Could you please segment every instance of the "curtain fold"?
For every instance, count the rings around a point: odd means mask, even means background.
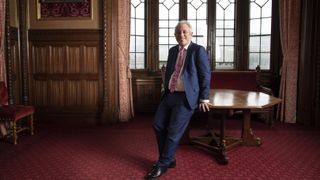
[[[130,28],[130,0],[123,0],[118,2],[118,16],[117,39],[117,50],[119,79],[119,121],[123,122],[128,121],[133,118],[134,114],[133,109],[132,86],[131,71],[129,67],[129,62]]]
[[[300,0],[279,0],[280,24],[280,36],[281,44],[283,55],[283,63],[280,72],[281,78],[280,85],[279,96],[283,101],[279,106],[277,116],[281,122],[296,123],[297,92],[299,56],[300,42],[300,21],[301,11]]]
[[[6,81],[6,76],[5,55],[5,32],[6,26],[5,28],[5,23],[6,1],[4,0],[0,0],[0,28],[1,26],[0,33],[0,81]]]
[[[6,29],[5,25],[5,21],[6,15],[5,17],[6,7],[6,1],[4,0],[0,0],[0,81],[5,81],[6,83],[6,76],[5,55],[5,29]],[[7,133],[5,126],[6,125],[2,122],[0,122],[0,137],[3,136],[5,136]]]

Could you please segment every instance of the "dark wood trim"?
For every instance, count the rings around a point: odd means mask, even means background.
[[[235,70],[248,70],[249,59],[248,56],[248,47],[249,27],[249,0],[245,0],[241,1],[237,1],[236,4],[236,9],[235,14],[237,14],[236,19],[235,44],[235,58]]]
[[[39,42],[44,41],[49,42],[47,41],[52,41],[56,42],[63,41],[63,42],[68,41],[99,41],[101,37],[101,30],[87,29],[88,30],[82,29],[53,29],[55,30],[49,29],[32,29],[30,30],[29,31],[29,40]]]
[[[188,4],[187,0],[180,0],[179,3],[179,19],[182,20],[187,20],[187,4],[188,6],[187,2]]]
[[[29,70],[28,61],[29,61],[28,54],[28,43],[27,18],[27,4],[26,0],[20,0],[18,1],[19,5],[19,32],[20,52],[20,59],[22,66],[21,73],[22,71],[22,103],[25,104],[29,104],[29,78],[28,74]]]
[[[8,92],[8,102],[9,104],[13,104],[14,100],[13,91],[13,84],[12,67],[12,63],[11,44],[11,37],[10,18],[10,13],[9,9],[10,5],[9,0],[8,0],[6,1],[5,2],[5,7],[6,11],[5,16],[5,37],[6,39],[5,44],[6,50],[5,48],[6,54],[5,52],[7,62],[6,65],[7,86]]]
[[[51,74],[35,73],[37,74],[33,74],[33,79],[36,80],[98,80],[99,78],[99,77],[98,73],[83,73],[63,74],[64,73],[56,74],[58,73]]]
[[[151,1],[146,1],[147,10],[146,11],[146,19],[147,23],[146,30],[147,35],[146,38],[146,55],[147,53],[146,62],[146,70],[155,71],[159,70],[159,44],[158,46],[159,38],[158,40],[159,34],[159,29],[158,31],[159,23],[159,12],[158,3],[155,3]]]
[[[209,1],[207,2],[208,7],[207,11],[208,15],[208,21],[207,19],[208,29],[208,41],[207,50],[211,66],[211,69],[215,69],[215,63],[213,63],[213,59],[215,59],[215,49],[216,41],[215,43],[216,30],[215,32],[216,24],[215,22],[216,18],[216,2],[214,1]]]

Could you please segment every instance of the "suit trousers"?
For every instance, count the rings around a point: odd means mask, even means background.
[[[166,169],[169,165],[175,158],[176,150],[183,135],[187,127],[194,112],[194,109],[191,109],[187,101],[186,94],[183,92],[175,92],[171,93],[167,93],[162,99],[159,105],[154,118],[153,126],[155,133],[157,141],[159,154],[159,158],[157,164],[159,166]]]

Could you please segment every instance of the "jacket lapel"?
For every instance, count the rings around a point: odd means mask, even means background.
[[[194,45],[191,41],[190,44],[187,50],[187,54],[185,58],[184,66],[182,71],[182,75],[183,74],[187,66],[188,66],[191,59],[191,56],[190,58],[192,50]]]

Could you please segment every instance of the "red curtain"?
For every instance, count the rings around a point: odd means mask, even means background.
[[[280,105],[278,109],[278,117],[281,122],[296,123],[297,92],[298,72],[300,35],[300,18],[301,14],[300,11],[301,7],[300,4],[301,4],[300,0],[279,0],[280,22],[280,26],[281,44],[283,55],[283,63],[281,69],[281,78],[279,96],[283,101]]]

